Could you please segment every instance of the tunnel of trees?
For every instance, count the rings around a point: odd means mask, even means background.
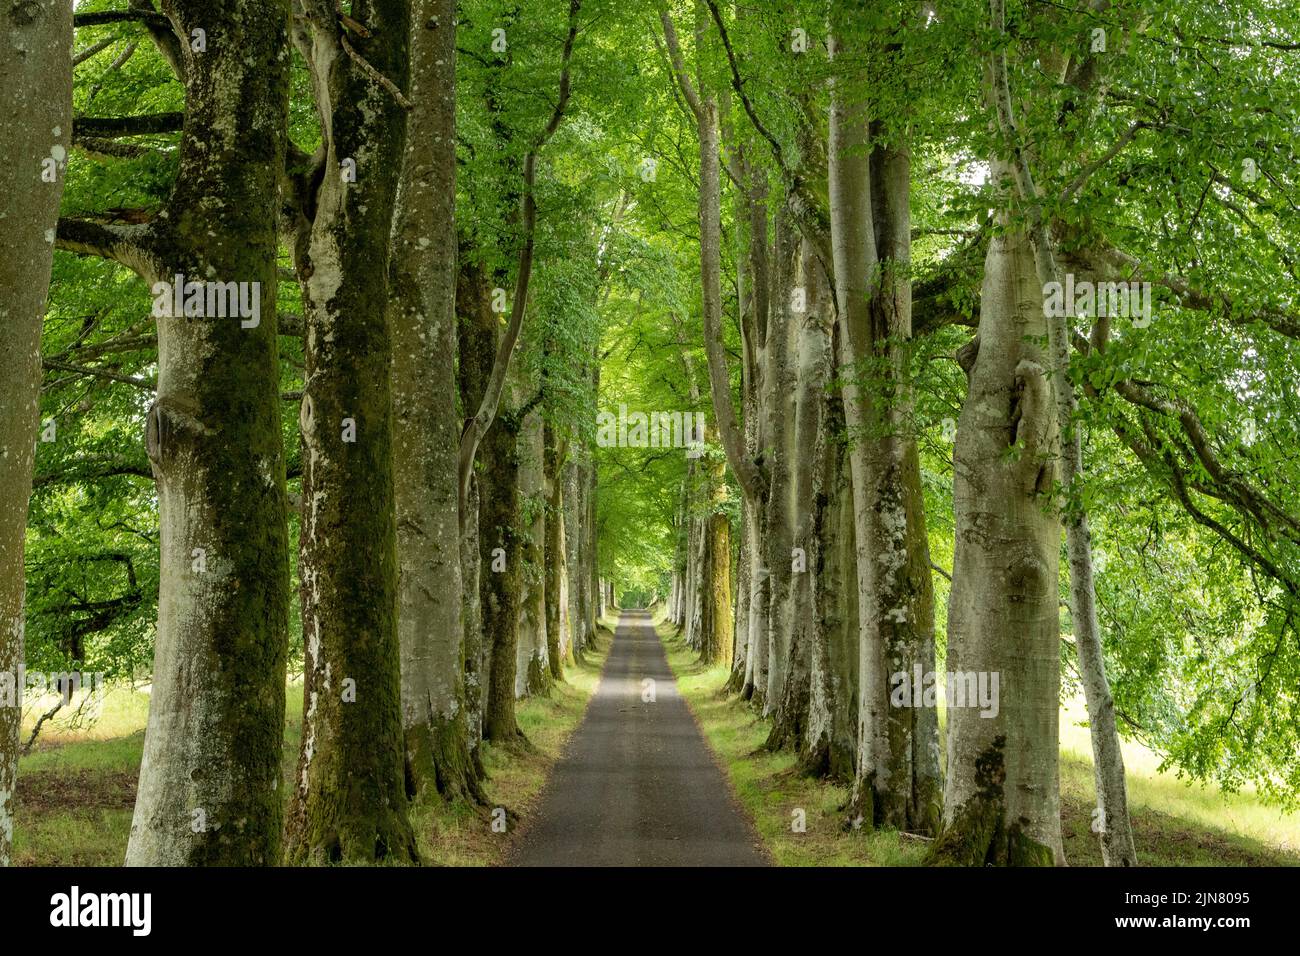
[[[1141,741],[1176,775],[1293,808],[1300,789],[1300,127],[1300,11],[1291,0],[886,0],[352,0],[29,0],[0,10],[1,157],[0,372],[0,864],[10,862],[22,755],[73,696],[21,707],[22,673],[93,673],[150,690],[126,864],[423,863],[412,808],[441,800],[492,812],[483,746],[528,752],[519,702],[545,695],[608,637],[597,624],[620,607],[654,609],[770,730],[765,748],[796,754],[799,772],[847,786],[846,831],[897,829],[926,839],[929,864],[1062,865],[1059,741],[1062,701],[1083,700],[1093,756],[1097,839],[1107,866],[1139,865],[1121,742]],[[952,694],[989,678],[997,706],[962,706]],[[285,771],[285,722],[301,695],[299,735]]]

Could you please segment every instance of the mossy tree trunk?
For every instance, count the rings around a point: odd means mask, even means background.
[[[821,460],[816,481],[815,528],[816,556],[809,555],[814,590],[815,630],[810,650],[810,683],[809,724],[801,755],[802,770],[811,775],[827,774],[836,779],[852,783],[856,766],[858,722],[858,672],[860,664],[852,487],[844,434],[843,402],[837,390],[829,389],[823,393],[823,443],[817,452]],[[832,332],[832,356],[838,352],[839,333]]]
[[[6,5],[0,12],[0,87],[6,91],[7,107],[0,119],[0,191],[5,197],[4,243],[0,255],[0,414],[0,867],[10,864],[21,716],[19,670],[24,658],[24,542],[38,429],[41,366],[40,343],[54,247],[52,240],[64,184],[64,166],[71,137],[72,79],[72,25],[70,5],[62,0],[45,1]]]
[[[490,650],[484,639],[482,604],[483,568],[479,536],[484,481],[489,478],[480,466],[471,476],[469,493],[460,515],[461,525],[462,613],[465,666],[465,697],[469,742],[476,767],[482,769],[479,745],[483,738],[483,719],[487,696]],[[490,308],[490,285],[482,268],[461,248],[456,297],[458,362],[457,369],[461,409],[477,408],[481,402],[495,355],[495,317]]]
[[[150,284],[176,281],[242,283],[257,308],[248,315],[158,317],[159,386],[147,418],[145,439],[158,493],[160,539],[160,588],[152,690],[136,804],[126,856],[127,865],[273,865],[279,862],[283,814],[280,749],[283,734],[289,597],[287,520],[275,313],[279,184],[285,156],[289,84],[288,3],[258,4],[241,0],[206,3],[176,1],[166,8],[178,36],[204,30],[204,49],[175,44],[185,87],[186,117],[177,179],[165,209],[149,223],[119,228],[60,223],[60,247],[109,257],[135,270]]]
[[[823,417],[824,396],[829,368],[829,332],[833,322],[833,301],[828,278],[815,256],[810,242],[802,242],[798,284],[804,291],[805,309],[793,315],[795,347],[789,374],[793,407],[790,411],[791,455],[789,494],[790,559],[785,566],[785,580],[779,614],[780,627],[789,634],[784,687],[773,715],[773,725],[766,746],[773,750],[785,747],[802,750],[809,732],[813,645],[819,636],[815,627],[813,575],[819,558],[820,542],[816,537],[819,471],[823,463],[819,451],[825,444]]]
[[[732,554],[730,521],[725,510],[727,496],[725,456],[711,450],[699,459],[701,475],[700,491],[707,499],[702,505],[703,514],[700,519],[701,556],[699,573],[699,614],[698,649],[701,662],[707,666],[730,665],[734,655],[734,618],[731,565]]]
[[[564,680],[564,663],[571,650],[572,639],[568,631],[567,557],[565,553],[564,504],[564,475],[565,443],[560,440],[552,423],[546,422],[544,436],[544,482],[546,501],[546,519],[544,560],[544,598],[549,672],[553,681]]]
[[[705,577],[708,592],[705,600],[701,602],[705,607],[705,619],[700,638],[700,660],[708,666],[730,664],[733,656],[734,618],[732,599],[730,521],[722,510],[716,509],[706,518],[705,530],[707,570]]]
[[[795,433],[792,424],[797,399],[792,344],[799,317],[793,315],[793,293],[800,280],[800,243],[789,211],[782,206],[775,217],[775,244],[774,267],[776,286],[765,339],[763,387],[761,406],[763,443],[761,451],[769,481],[765,498],[765,563],[767,571],[767,668],[762,715],[776,717],[783,700],[790,663],[792,625],[787,615],[792,563],[794,504],[792,463]]]
[[[568,610],[572,655],[575,662],[582,661],[586,643],[585,628],[585,592],[583,555],[585,551],[583,536],[585,527],[584,512],[584,484],[581,448],[575,448],[564,465],[563,526],[564,548],[568,586]]]
[[[508,415],[497,415],[479,449],[481,465],[480,486],[479,536],[481,555],[481,616],[485,655],[489,656],[483,724],[484,738],[495,743],[511,743],[523,737],[516,720],[517,654],[524,538],[516,523],[519,515],[519,467],[517,432]]]
[[[407,784],[413,796],[435,791],[447,798],[484,799],[470,753],[464,684],[465,667],[457,477],[459,436],[455,368],[456,345],[455,120],[455,4],[450,0],[416,0],[412,3],[411,102],[406,145],[394,216],[389,313],[393,336],[392,384],[395,427],[400,438],[393,447],[399,578],[398,625],[402,667],[402,702]]]
[[[517,453],[519,460],[519,496],[523,513],[519,516],[521,540],[520,599],[520,618],[518,627],[516,697],[546,694],[550,686],[545,579],[545,547],[547,522],[544,469],[544,425],[540,410],[534,408],[521,420]]]
[[[859,603],[859,738],[856,780],[849,814],[858,825],[885,825],[921,832],[935,832],[941,812],[936,709],[922,700],[894,707],[890,690],[900,675],[934,671],[933,604],[918,454],[906,427],[910,404],[902,346],[911,333],[909,159],[903,145],[873,145],[864,103],[847,101],[840,85],[832,86],[829,163],[833,251],[842,335],[845,420],[849,431]],[[837,6],[833,11],[832,56],[843,55],[852,25]],[[867,380],[867,367],[880,372]]]
[[[301,750],[287,832],[287,859],[293,863],[416,862],[418,855],[408,816],[401,689],[390,366],[392,352],[387,299],[394,206],[402,163],[406,115],[398,98],[343,48],[340,27],[331,4],[310,3],[295,38],[309,65],[324,132],[324,169],[297,242],[297,266],[306,305],[306,380],[300,416],[304,464],[301,542],[302,614],[305,651],[305,695]],[[369,35],[350,37],[359,57],[400,90],[407,88],[411,9],[408,0],[377,0],[353,5],[351,15]],[[345,160],[356,161],[355,183],[343,174]]]

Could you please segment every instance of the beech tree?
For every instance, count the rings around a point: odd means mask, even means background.
[[[407,812],[401,684],[390,365],[393,350],[387,303],[390,245],[405,139],[412,6],[404,0],[354,4],[349,23],[325,3],[301,0],[293,39],[310,67],[321,126],[320,171],[298,211],[295,260],[306,307],[306,378],[300,416],[303,454],[301,593],[306,675],[302,743],[287,831],[286,860],[299,863],[375,861],[415,862],[419,856]]]
[[[449,0],[411,4],[411,103],[394,217],[389,309],[394,341],[392,377],[394,426],[404,438],[394,444],[397,549],[399,572],[398,628],[402,659],[402,693],[408,786],[422,792],[432,787],[445,797],[484,799],[470,751],[471,729],[466,717],[465,658],[457,456],[458,452],[456,358],[455,97],[455,5]]]
[[[0,153],[5,159],[0,188],[6,198],[5,238],[0,260],[0,319],[6,331],[0,343],[0,507],[0,683],[0,867],[10,864],[21,714],[18,678],[24,659],[24,543],[39,418],[40,342],[54,249],[54,237],[72,128],[71,11],[67,5],[52,1],[8,8],[0,16],[5,48],[0,68],[0,84],[13,95],[13,107],[0,122]]]
[[[276,255],[279,184],[287,149],[288,7],[263,7],[237,1],[212,5],[175,2],[153,36],[184,87],[186,109],[177,176],[163,207],[146,221],[124,225],[88,217],[59,219],[57,247],[109,259],[137,272],[154,296],[159,368],[156,398],[147,414],[145,444],[157,489],[160,573],[151,706],[127,863],[139,865],[272,864],[279,856],[283,810],[278,749],[284,723],[288,612],[286,497],[277,382]],[[239,309],[212,311],[213,283],[238,284]],[[74,118],[74,141],[88,125]]]

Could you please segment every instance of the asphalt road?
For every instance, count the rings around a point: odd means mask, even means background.
[[[675,683],[662,646],[645,612],[624,611],[596,692],[562,759],[557,763],[531,822],[509,861],[517,866],[755,866],[768,864],[757,835],[733,801],[733,797]],[[646,679],[653,681],[653,703],[648,698]]]

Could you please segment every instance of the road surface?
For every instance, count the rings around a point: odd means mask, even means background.
[[[613,645],[587,713],[553,771],[529,826],[510,860],[518,866],[753,866],[768,864],[756,833],[735,804],[731,791],[677,688],[661,644],[645,611],[623,611]],[[648,681],[653,681],[654,702],[647,700]]]

